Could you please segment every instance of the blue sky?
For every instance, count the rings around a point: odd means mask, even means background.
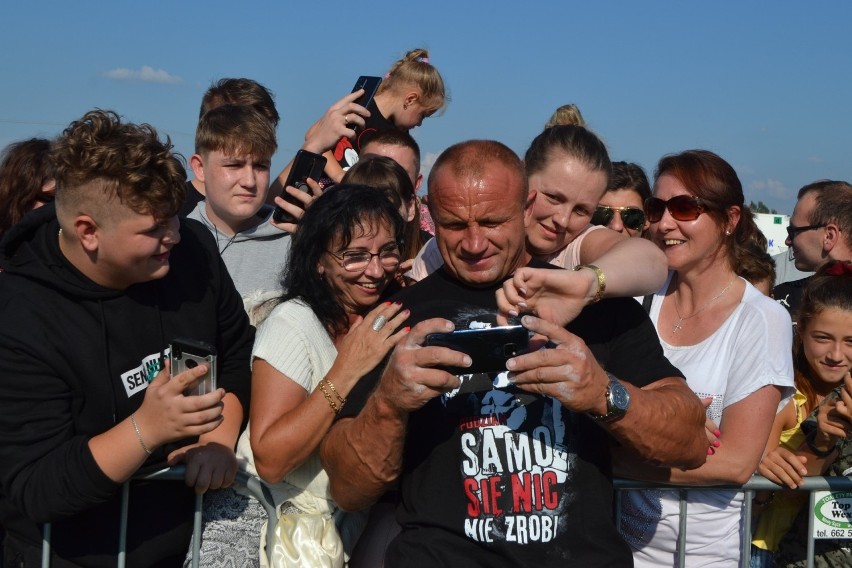
[[[407,49],[426,46],[449,87],[452,100],[445,113],[411,132],[421,145],[426,167],[449,145],[468,138],[497,138],[521,154],[555,108],[570,101],[578,104],[591,127],[607,142],[612,159],[639,162],[650,174],[662,154],[703,147],[718,153],[737,169],[748,200],[761,200],[783,213],[791,213],[798,187],[820,178],[852,180],[852,47],[849,42],[852,4],[845,2],[567,2],[467,1],[419,3],[391,2],[211,2],[7,2],[0,27],[0,145],[31,136],[53,136],[92,107],[111,108],[133,121],[149,123],[170,136],[181,154],[191,156],[200,98],[212,80],[240,75],[258,80],[274,92],[282,121],[274,167],[281,168],[301,144],[305,130],[335,101],[347,93],[359,74],[382,75]]]

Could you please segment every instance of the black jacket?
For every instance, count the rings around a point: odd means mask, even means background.
[[[0,520],[13,540],[11,548],[40,547],[41,523],[52,522],[52,547],[59,557],[84,565],[115,565],[120,488],[99,469],[88,446],[88,440],[126,418],[141,405],[147,383],[159,368],[162,353],[176,336],[208,341],[218,349],[218,385],[239,396],[247,417],[250,387],[250,358],[254,335],[238,295],[207,230],[195,221],[181,220],[181,242],[172,249],[169,273],[162,279],[134,285],[123,292],[104,288],[85,277],[64,258],[58,247],[58,222],[50,205],[31,214],[9,232],[0,244],[0,369]],[[186,551],[193,493],[178,483],[158,482],[131,486],[128,566],[153,565],[169,555]],[[159,449],[145,464],[150,470],[163,465],[166,454],[183,443]]]

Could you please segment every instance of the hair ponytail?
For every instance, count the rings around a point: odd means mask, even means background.
[[[428,50],[419,48],[408,52],[399,60],[394,63],[384,79],[378,92],[391,91],[400,91],[414,85],[419,88],[423,106],[432,112],[443,108],[448,100],[443,80],[437,69],[430,61]]]

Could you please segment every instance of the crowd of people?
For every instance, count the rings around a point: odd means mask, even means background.
[[[127,566],[190,566],[194,494],[204,494],[199,560],[202,566],[598,566],[672,566],[679,552],[679,492],[666,484],[687,485],[687,566],[739,566],[746,522],[755,527],[750,559],[753,567],[804,566],[807,515],[799,489],[806,475],[848,475],[852,445],[852,184],[823,180],[802,187],[787,232],[796,267],[815,275],[773,287],[775,270],[733,167],[716,153],[699,149],[663,156],[650,180],[638,164],[614,160],[574,104],[558,108],[521,158],[499,141],[468,139],[443,150],[431,169],[421,198],[420,147],[409,132],[448,104],[444,81],[426,51],[416,48],[395,63],[366,107],[358,90],[339,99],[307,130],[301,150],[325,157],[324,173],[298,187],[286,184],[293,162],[276,176],[270,172],[279,117],[271,91],[251,79],[219,79],[203,96],[192,156],[186,164],[150,125],[128,123],[113,111],[94,110],[75,120],[55,139],[23,140],[4,149],[0,171],[0,520],[4,534],[1,566],[99,566],[116,565],[123,485],[128,485]],[[180,370],[170,368],[175,345],[186,339],[207,346],[210,362]],[[754,497],[754,519],[744,519],[744,492],[713,487],[744,484],[757,472],[780,486]],[[238,470],[261,479],[278,518],[273,530],[261,502],[234,482]],[[820,541],[817,565],[849,566],[852,553],[841,541]],[[657,488],[624,492],[618,519],[614,518],[614,476],[653,482]],[[184,464],[185,483],[139,480],[142,473]],[[529,345],[495,343],[488,332],[521,327]],[[207,394],[190,394],[191,386],[213,375],[217,385]],[[486,368],[479,350],[462,347],[471,336],[490,352]],[[41,539],[50,524],[49,552]]]

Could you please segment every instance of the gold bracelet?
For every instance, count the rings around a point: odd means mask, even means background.
[[[145,451],[148,456],[152,455],[152,451],[148,449],[142,438],[141,433],[136,421],[133,412],[130,416],[131,422],[135,432],[137,438],[139,443],[144,451]]]
[[[323,381],[320,381],[319,385],[318,383],[319,388],[326,399],[335,415],[339,414],[340,409],[334,401],[326,390],[323,384]]]
[[[334,386],[332,382],[325,378],[320,382],[323,382],[323,380],[332,391],[340,403],[341,406],[346,403],[346,399],[340,396],[337,390]]]
[[[575,267],[573,271],[578,271],[583,268],[589,268],[595,272],[597,279],[597,291],[591,302],[592,304],[600,301],[601,300],[606,289],[606,281],[604,273],[598,266],[591,264],[582,264]]]

